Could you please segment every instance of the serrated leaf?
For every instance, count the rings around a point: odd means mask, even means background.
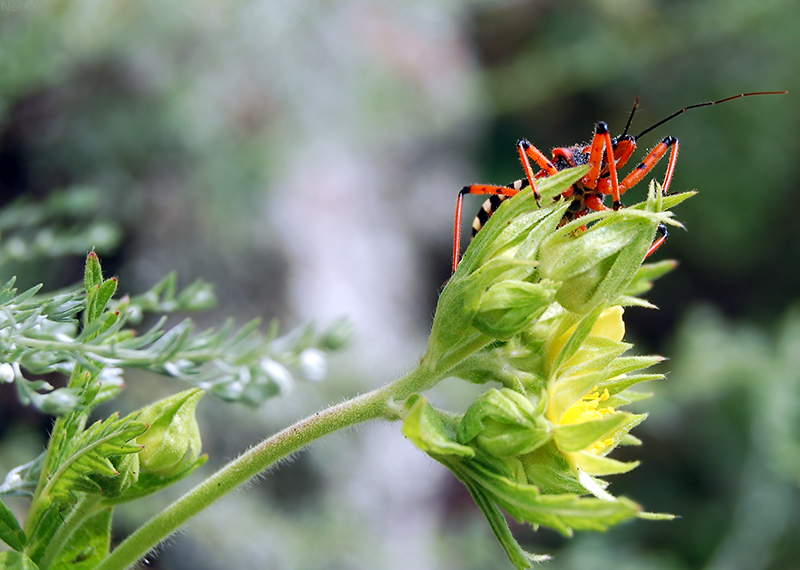
[[[129,416],[122,419],[112,416],[108,420],[95,422],[78,436],[66,441],[55,462],[53,473],[42,494],[52,501],[72,501],[76,490],[89,493],[98,493],[102,490],[90,475],[114,476],[117,472],[108,457],[132,453],[139,453],[141,446],[130,442],[147,429],[146,424],[136,421],[136,416]]]
[[[594,498],[583,498],[573,494],[559,495],[543,495],[535,486],[516,482],[495,473],[472,461],[469,466],[474,480],[485,490],[498,505],[518,520],[555,529],[566,536],[571,536],[574,530],[584,530],[605,531],[610,527],[636,516],[639,510],[636,504],[624,498],[613,501],[607,501]]]
[[[184,470],[165,476],[158,475],[150,473],[140,473],[137,481],[121,495],[117,497],[104,497],[103,504],[111,506],[133,501],[157,492],[168,487],[181,480],[187,477],[198,468],[202,466],[208,459],[208,455],[201,455],[195,462],[187,466]]]
[[[469,478],[465,476],[463,479],[459,477],[468,489],[473,499],[485,516],[495,536],[513,565],[519,570],[525,570],[531,568],[533,562],[543,562],[551,558],[546,555],[533,555],[523,550],[512,534],[504,515],[497,507],[486,492]],[[459,472],[454,471],[457,477]]]

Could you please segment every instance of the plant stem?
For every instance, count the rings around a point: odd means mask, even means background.
[[[52,563],[68,542],[72,535],[88,517],[95,513],[94,507],[100,502],[101,498],[99,495],[85,495],[74,507],[47,545],[41,558],[38,563],[38,567],[42,570],[49,568]]]
[[[413,393],[427,389],[442,378],[421,365],[413,372],[379,389],[356,397],[306,418],[268,438],[235,459],[147,522],[126,539],[103,561],[93,570],[120,570],[129,568],[149,551],[182,526],[185,522],[240,485],[248,481],[277,462],[323,436],[348,426],[379,418],[396,419],[396,414],[392,413],[388,405],[391,400],[401,401]]]

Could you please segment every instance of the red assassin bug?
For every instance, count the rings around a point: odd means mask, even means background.
[[[459,192],[455,217],[453,257],[453,273],[456,269],[460,256],[460,233],[463,196],[467,194],[479,194],[490,195],[473,221],[473,238],[505,200],[530,186],[539,205],[540,199],[534,180],[548,177],[567,168],[583,165],[591,165],[588,173],[560,196],[573,200],[564,218],[563,224],[591,212],[610,209],[603,203],[605,195],[611,194],[613,198],[613,210],[623,207],[619,196],[641,181],[669,151],[670,156],[662,188],[665,195],[668,191],[677,161],[679,144],[678,139],[672,136],[664,137],[623,180],[619,181],[618,170],[626,164],[636,149],[639,138],[690,109],[718,104],[742,97],[758,95],[783,94],[787,92],[759,92],[739,94],[719,100],[687,106],[651,126],[635,136],[627,134],[639,102],[637,98],[622,134],[612,138],[606,122],[597,123],[591,143],[554,148],[551,161],[540,150],[524,139],[516,143],[526,177],[505,186],[478,184],[466,186]],[[662,223],[658,229],[660,236],[656,238],[647,253],[647,257],[658,249],[667,238],[666,228]],[[542,169],[533,173],[531,158]]]

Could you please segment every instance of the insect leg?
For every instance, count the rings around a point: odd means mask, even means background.
[[[517,181],[511,187],[507,186],[502,186],[482,184],[475,184],[463,187],[460,191],[458,196],[455,217],[454,227],[453,250],[452,267],[454,273],[456,271],[460,257],[460,241],[463,199],[463,196],[467,194],[484,195],[500,195],[508,197],[512,197],[518,193],[523,185],[521,181]]]
[[[528,141],[524,139],[518,142],[518,150],[528,183],[531,187],[538,205],[540,206],[540,196],[534,182],[535,175],[534,175],[530,159],[534,160],[548,176],[555,174],[559,171],[546,156]]]
[[[677,160],[679,144],[678,139],[671,136],[667,136],[653,148],[640,164],[635,167],[620,184],[620,188],[622,192],[632,187],[641,181],[667,153],[667,151],[671,151],[667,170],[664,181],[662,185],[663,191],[666,194],[669,188],[672,178]]]

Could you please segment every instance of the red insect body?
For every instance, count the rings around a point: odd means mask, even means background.
[[[609,209],[604,203],[605,195],[611,195],[613,199],[612,209],[623,207],[619,197],[637,184],[669,153],[669,159],[662,187],[664,194],[668,192],[677,160],[679,145],[678,139],[671,136],[664,137],[634,169],[620,181],[618,171],[625,166],[637,148],[637,142],[640,137],[689,109],[716,104],[745,96],[787,93],[783,92],[744,93],[716,101],[687,106],[646,129],[636,136],[627,134],[638,104],[638,97],[622,135],[611,138],[606,122],[597,123],[591,143],[555,148],[552,152],[552,159],[548,159],[542,152],[526,140],[519,141],[517,145],[525,177],[505,186],[486,184],[475,184],[463,187],[458,196],[455,218],[453,258],[453,269],[455,273],[460,257],[460,236],[463,195],[468,194],[490,195],[473,222],[473,236],[481,229],[488,219],[504,201],[530,186],[539,204],[540,200],[535,180],[551,176],[564,169],[589,164],[591,168],[587,174],[563,193],[560,198],[573,200],[565,216],[564,223],[585,215],[590,211],[600,211]],[[662,224],[659,228],[660,234],[647,252],[648,256],[658,249],[667,238],[666,228]],[[534,173],[532,161],[541,169]]]

